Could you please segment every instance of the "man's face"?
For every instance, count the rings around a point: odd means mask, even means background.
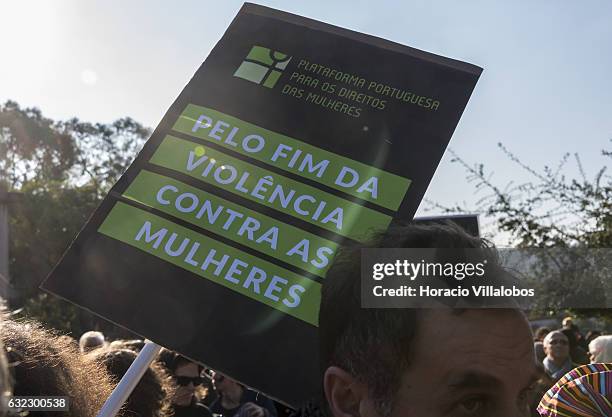
[[[190,362],[180,362],[174,373],[175,378],[177,382],[177,389],[173,401],[176,405],[189,405],[194,397],[195,387],[200,384],[201,379],[198,365]]]
[[[239,389],[239,384],[234,380],[228,377],[221,373],[217,372],[213,376],[212,383],[213,381],[213,386],[216,392],[223,396],[233,393],[238,387]]]
[[[403,375],[400,387],[396,395],[391,417],[516,417],[529,415],[530,389],[537,377],[531,333],[527,323],[519,313],[510,311],[468,310],[460,314],[454,314],[448,309],[429,310],[419,323],[411,363]],[[372,415],[362,417],[379,416],[375,411]]]
[[[567,337],[563,333],[555,331],[548,335],[545,339],[543,344],[545,353],[547,354],[547,356],[556,361],[563,362],[567,360],[569,356],[569,345]]]

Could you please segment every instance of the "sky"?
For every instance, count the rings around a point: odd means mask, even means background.
[[[457,1],[384,1],[343,1],[294,0],[290,1],[261,1],[257,3],[387,39],[437,54],[480,65],[484,70],[450,143],[450,148],[470,164],[481,163],[494,173],[493,180],[498,185],[529,180],[528,175],[509,160],[496,146],[500,141],[527,164],[537,169],[556,164],[566,152],[578,152],[588,175],[592,177],[607,162],[600,154],[603,148],[611,149],[612,128],[612,2],[606,0],[579,2],[569,0]],[[0,3],[0,37],[2,44],[0,63],[0,103],[12,98],[23,106],[40,108],[47,117],[62,119],[74,117],[93,122],[109,122],[127,115],[150,127],[154,127],[220,38],[243,3],[239,1],[153,1],[5,0]],[[475,194],[474,184],[467,181],[464,168],[452,162],[448,151],[441,162],[425,196],[427,200],[450,206],[458,203],[470,209],[483,194]],[[436,211],[426,211],[427,204],[422,203],[418,215],[434,215]],[[565,173],[570,177],[578,173],[571,164]]]

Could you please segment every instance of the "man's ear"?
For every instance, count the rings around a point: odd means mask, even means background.
[[[362,409],[363,403],[367,401],[367,389],[362,383],[358,382],[353,375],[336,366],[331,366],[326,369],[323,379],[324,391],[331,412],[334,417],[367,417],[362,415]]]

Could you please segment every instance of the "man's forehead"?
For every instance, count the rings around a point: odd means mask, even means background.
[[[402,385],[399,393],[401,403],[407,405],[423,396],[435,402],[447,402],[465,392],[484,391],[497,395],[509,395],[514,399],[538,377],[530,328],[521,311],[499,310],[466,310],[459,312],[448,310],[430,310],[424,313],[419,323],[411,362],[402,378]]]
[[[412,361],[414,365],[424,362],[431,362],[435,374],[446,379],[452,373],[460,373],[469,368],[482,373],[486,371],[491,375],[513,372],[516,366],[532,369],[534,356],[530,330],[520,312],[479,310],[467,310],[460,314],[447,310],[431,310],[424,316],[417,334]]]

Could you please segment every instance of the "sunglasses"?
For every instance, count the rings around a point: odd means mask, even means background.
[[[568,345],[568,341],[566,340],[552,340],[548,343],[550,343],[550,345],[558,345],[556,344],[563,345]]]
[[[190,384],[188,383],[192,383],[194,386],[198,386],[203,384],[203,378],[198,376],[199,377],[197,377],[176,376],[178,377],[175,377],[176,381],[179,386],[186,386]]]

